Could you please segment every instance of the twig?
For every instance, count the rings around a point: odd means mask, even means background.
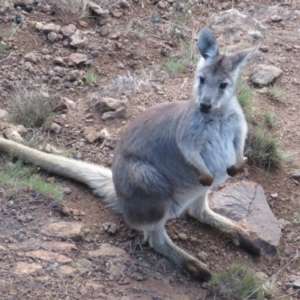
[[[0,61],[1,62],[5,61],[6,60],[11,57],[14,52],[11,52],[7,57],[1,60]]]

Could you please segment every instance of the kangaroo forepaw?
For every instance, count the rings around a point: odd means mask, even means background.
[[[184,264],[184,268],[196,279],[200,281],[206,281],[206,282],[210,280],[212,276],[212,274],[205,266],[205,265],[196,259],[188,259]]]
[[[214,181],[214,177],[210,174],[205,176],[201,175],[199,179],[200,184],[202,184],[204,186],[208,186],[212,185],[213,181]]]
[[[236,175],[240,172],[243,171],[244,167],[244,164],[243,164],[239,166],[232,165],[230,168],[227,169],[227,174],[232,177]]]

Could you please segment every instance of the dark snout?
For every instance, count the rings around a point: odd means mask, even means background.
[[[212,107],[212,105],[210,103],[206,102],[202,102],[200,105],[200,111],[204,113],[209,113]]]

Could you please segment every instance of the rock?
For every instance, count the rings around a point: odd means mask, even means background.
[[[69,37],[75,33],[77,28],[76,27],[74,24],[70,24],[66,26],[64,26],[61,28],[61,32],[64,37]]]
[[[100,28],[99,33],[102,37],[104,37],[108,35],[110,31],[109,28],[110,27],[104,26]]]
[[[117,233],[118,228],[117,224],[113,223],[109,226],[109,227],[107,231],[109,234],[114,235],[115,235],[116,231]]]
[[[29,251],[25,253],[25,256],[33,258],[38,259],[45,261],[56,261],[60,263],[67,263],[72,261],[71,259],[64,255],[45,250],[36,250],[32,251]]]
[[[125,118],[126,114],[126,109],[125,107],[121,107],[119,108],[115,111],[111,111],[103,113],[103,114],[101,118],[101,119],[105,121],[111,119],[121,118]]]
[[[92,143],[99,139],[102,140],[109,136],[108,131],[105,129],[101,129],[103,130],[99,131],[96,129],[89,127],[87,128],[86,128],[83,134],[85,138],[86,138],[89,143]]]
[[[60,66],[55,66],[53,70],[56,74],[57,75],[61,77],[64,77],[66,74],[66,69]]]
[[[10,140],[14,141],[18,143],[23,143],[24,141],[21,135],[16,131],[11,128],[8,128],[3,131],[3,132],[6,138]]]
[[[129,8],[130,6],[130,4],[125,0],[120,0],[119,3],[119,5],[123,8]]]
[[[127,101],[123,100],[120,100],[108,97],[105,97],[103,98],[97,102],[96,106],[100,113],[104,113],[110,111],[115,111],[120,108],[122,107],[126,107],[126,105]]]
[[[188,237],[187,236],[185,233],[179,233],[178,236],[179,239],[184,241],[187,240]]]
[[[61,132],[62,128],[62,126],[60,126],[60,125],[56,123],[52,123],[50,126],[51,131],[57,134],[59,134]]]
[[[49,242],[45,242],[41,244],[41,246],[44,250],[53,251],[64,251],[69,252],[73,250],[78,250],[75,244],[62,242],[55,241],[51,241]]]
[[[123,256],[128,257],[127,253],[122,249],[111,245],[109,244],[102,244],[100,248],[96,250],[89,251],[88,253],[90,257],[116,257]]]
[[[290,177],[291,177],[296,180],[299,181],[300,181],[300,169],[296,169],[298,170],[295,170],[289,173]]]
[[[65,65],[65,62],[63,58],[61,57],[55,57],[53,61],[55,64],[61,65]]]
[[[105,18],[109,16],[109,12],[108,10],[104,10],[98,5],[94,2],[90,1],[88,3],[89,9],[95,13],[95,14],[101,16],[99,17]]]
[[[42,266],[36,263],[35,263],[17,262],[15,268],[15,272],[18,274],[31,274],[37,271],[42,270]]]
[[[116,10],[112,11],[112,13],[113,17],[118,18],[120,18],[123,14],[123,12],[118,10]]]
[[[58,35],[54,32],[49,32],[51,33],[48,33],[47,37],[49,41],[54,42],[58,39]]]
[[[63,222],[52,223],[45,225],[41,230],[41,234],[52,237],[56,237],[61,238],[67,240],[67,239],[71,239],[75,241],[82,241],[83,239],[83,235],[82,231],[83,227],[83,224],[78,222],[65,222],[61,221]]]
[[[50,153],[57,154],[61,154],[61,151],[57,149],[57,148],[52,145],[48,143],[47,143],[45,147],[43,149],[45,152]]]
[[[292,284],[294,288],[300,289],[300,276],[299,279],[295,280]]]
[[[281,76],[283,72],[280,68],[270,65],[265,65],[261,64],[256,66],[250,77],[251,82],[255,85],[260,86],[266,86],[272,84],[277,78]]]
[[[56,32],[56,33],[60,32],[60,26],[53,23],[49,23],[44,25],[43,26],[42,31],[45,33]]]
[[[36,22],[35,26],[35,30],[36,29],[40,31],[42,31],[44,26],[41,22]]]
[[[56,271],[58,273],[61,275],[71,275],[75,273],[76,271],[76,269],[70,266],[66,265],[61,265],[63,266],[58,267]]]
[[[166,8],[166,6],[165,2],[161,1],[158,2],[158,7],[162,8],[162,9]]]
[[[208,254],[204,251],[200,251],[197,255],[200,259],[201,260],[204,262],[207,260]]]
[[[38,61],[36,56],[34,52],[31,52],[27,54],[24,56],[24,58],[26,61],[30,61],[32,63],[37,63]]]
[[[60,211],[61,215],[66,216],[70,216],[72,213],[70,208],[64,205],[62,205],[60,209]]]
[[[217,212],[233,220],[243,227],[249,230],[255,239],[255,241],[265,252],[268,257],[273,258],[276,256],[281,234],[280,224],[271,211],[267,201],[266,197],[262,188],[259,184],[251,182],[240,182],[226,187],[220,191],[213,193],[210,203],[211,203],[211,208]]]
[[[81,24],[79,25],[85,28],[89,27],[88,26],[88,23],[87,22],[83,20],[79,20],[79,22],[77,23]]]
[[[75,64],[76,65],[83,64],[81,63],[85,63],[89,60],[88,59],[87,55],[79,53],[72,53],[69,57],[69,61]]]
[[[273,22],[281,22],[282,21],[282,17],[278,15],[275,15],[271,16],[272,23]]]

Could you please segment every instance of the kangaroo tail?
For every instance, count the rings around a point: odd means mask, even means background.
[[[0,138],[0,151],[2,151],[17,157],[21,158],[30,163],[38,166],[46,171],[83,183],[89,186],[97,196],[102,197],[104,202],[115,211],[121,213],[121,209],[117,202],[117,198],[112,178],[112,171],[108,168],[98,165],[67,158],[62,156],[55,155],[42,152],[6,139]]]

